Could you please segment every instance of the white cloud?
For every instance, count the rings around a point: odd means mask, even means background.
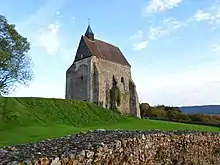
[[[147,35],[145,36],[143,31],[142,30],[138,30],[135,34],[130,37],[131,42],[133,42],[134,51],[135,50],[141,50],[147,47],[148,43],[152,40],[156,40],[162,37],[164,37],[168,36],[175,30],[184,26],[186,26],[188,25],[184,22],[178,21],[174,18],[172,16],[161,21],[158,25],[153,27],[153,26],[149,28],[148,32],[146,33]]]
[[[149,30],[148,34],[149,34],[148,38],[152,40],[159,39],[157,38],[168,36],[176,29],[183,27],[181,26],[186,26],[186,23],[179,21],[178,21],[175,19],[171,17],[168,18],[160,22],[159,25],[158,25],[154,27],[150,27]]]
[[[25,20],[21,22],[16,23],[17,27],[17,28],[23,35],[27,37],[31,44],[31,51],[38,51],[45,52],[49,54],[53,54],[53,53],[57,52],[60,46],[59,39],[60,41],[59,34],[61,25],[58,21],[58,17],[60,13],[59,9],[65,4],[66,0],[48,0]]]
[[[142,39],[144,35],[143,36],[143,31],[142,30],[138,30],[135,34],[130,37],[131,40],[137,40]]]
[[[140,51],[141,50],[146,48],[148,44],[148,41],[146,40],[144,41],[139,42],[141,43],[134,44],[134,50]]]
[[[217,52],[215,51],[220,51],[220,44],[216,44],[212,46],[212,51]]]
[[[60,11],[58,11],[57,10],[56,15],[60,15]]]
[[[149,39],[153,40],[156,39],[157,39],[164,36],[168,36],[170,34],[170,30],[168,29],[164,29],[164,27],[159,26],[157,27],[151,27],[149,30]]]
[[[139,51],[146,48],[148,44],[148,41],[147,40],[143,40],[144,36],[144,34],[142,30],[138,30],[135,34],[130,37],[130,39],[133,43],[133,49],[137,51]]]
[[[195,13],[188,21],[189,22],[196,21],[198,22],[205,21],[214,26],[211,28],[214,29],[220,24],[220,1],[215,1],[212,5],[204,9],[198,9]]]
[[[195,21],[210,20],[211,18],[211,17],[210,13],[208,13],[200,9],[198,10],[197,10],[193,17],[193,18]]]
[[[141,103],[142,102],[148,102],[153,105],[157,104],[176,105],[193,105],[197,104],[199,105],[203,104],[220,103],[220,92],[219,94],[220,86],[220,75],[219,77],[220,69],[220,60],[218,56],[216,58],[209,62],[196,66],[190,69],[177,72],[169,73],[154,73],[154,74],[138,71],[134,78],[136,83]]]
[[[151,13],[163,12],[170,9],[177,7],[184,1],[182,0],[150,0],[147,5],[144,11],[144,15]]]
[[[43,47],[46,51],[47,53],[52,54],[56,53],[58,50],[60,46],[59,37],[58,37],[60,29],[60,25],[57,21],[55,24],[51,24],[49,25],[45,28],[41,29],[38,35],[36,37],[38,43],[39,41],[39,45]]]
[[[42,26],[48,25],[49,22],[54,19],[54,13],[59,13],[60,15],[59,9],[65,4],[66,0],[55,0],[57,1],[51,0],[45,1],[45,4],[44,4],[35,12],[30,15],[27,19],[22,22],[20,22],[16,23],[16,24],[19,29],[20,30],[24,31],[30,35],[34,33],[35,30]]]
[[[66,44],[67,40],[62,37],[60,33],[62,27],[61,24],[62,18],[58,17],[60,13],[59,11],[66,0],[48,0],[35,12],[32,14],[25,20],[19,23],[15,23],[18,30],[23,36],[27,37],[31,45],[31,49],[29,53],[32,59],[34,64],[35,78],[28,87],[20,86],[17,91],[13,92],[11,96],[26,96],[39,97],[48,97],[63,98],[65,91],[65,70],[62,71],[62,68],[66,68],[66,63],[72,63],[73,61],[70,57],[74,58],[75,48],[71,48]],[[57,78],[55,81],[52,73],[50,76],[43,76],[39,73],[42,68],[42,64],[44,60],[44,56],[48,55],[53,54],[58,55],[59,58],[53,57],[53,62],[56,63],[58,58],[61,66],[57,68],[57,65],[54,65],[54,68],[47,68],[49,69],[64,73],[63,77],[56,73]],[[71,16],[70,19],[71,22]]]
[[[64,54],[72,48],[69,48],[65,45],[60,43],[65,43],[61,40],[64,38],[60,34],[62,26],[61,25],[62,17],[60,17],[60,10],[64,4],[65,4],[66,0],[48,0],[35,12],[28,17],[28,19],[27,19],[22,22],[16,23],[17,25],[18,30],[24,34],[27,37],[31,44],[31,51],[34,52],[43,52],[46,54],[57,54],[58,52],[63,55]],[[70,21],[74,21],[76,17],[70,17]],[[65,61],[67,57],[66,54],[64,58],[64,56],[62,56]]]
[[[71,23],[75,23],[76,17],[74,16],[72,16],[71,21],[70,19]]]

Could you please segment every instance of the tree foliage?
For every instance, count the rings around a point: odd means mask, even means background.
[[[163,105],[151,106],[147,103],[141,103],[140,106],[141,116],[144,118],[150,117],[156,119],[172,121],[177,121],[181,122],[194,124],[215,125],[219,125],[220,123],[220,116],[209,115],[201,114],[188,114],[181,112],[181,110],[177,107],[165,106]]]
[[[26,85],[32,80],[33,76],[31,66],[31,60],[27,53],[30,49],[30,45],[26,38],[25,38],[18,33],[15,28],[15,25],[9,24],[7,20],[4,16],[0,15],[0,94],[4,95],[5,94],[9,94],[11,90],[13,90],[17,85],[18,84]]]
[[[140,110],[141,116],[148,116],[148,115],[151,111],[149,109],[151,108],[149,104],[147,103],[141,103],[140,106]],[[147,114],[147,113],[148,113],[148,114]]]

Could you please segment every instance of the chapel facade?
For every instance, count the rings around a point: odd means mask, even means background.
[[[66,89],[65,98],[68,99],[81,100],[94,103],[103,107],[111,109],[115,111],[119,111],[120,113],[140,117],[139,102],[135,84],[132,80],[131,73],[131,67],[119,48],[109,43],[96,39],[89,24],[85,34],[86,35],[82,35],[76,53],[75,58],[71,66],[67,69],[66,74]]]

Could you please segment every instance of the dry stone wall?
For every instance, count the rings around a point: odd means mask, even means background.
[[[86,133],[82,133],[61,138],[30,144],[13,146],[0,149],[0,165],[22,165],[26,164],[43,165],[84,165],[88,164],[107,165],[158,165],[165,164],[169,165],[172,164],[179,165],[177,164],[185,165],[183,164],[192,165],[220,165],[220,133],[213,133],[189,131],[181,131],[163,132],[155,130],[153,131],[123,131],[117,130],[113,131],[97,130],[93,132],[91,131]]]

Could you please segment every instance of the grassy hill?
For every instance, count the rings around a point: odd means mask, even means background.
[[[101,128],[108,129],[144,130],[154,129],[167,130],[187,129],[194,130],[201,130],[206,131],[219,132],[220,128],[213,127],[192,125],[170,122],[160,121],[145,119],[139,119],[114,113],[110,110],[102,108],[94,104],[81,101],[71,100],[36,98],[0,98],[0,147],[13,144],[32,142],[49,138],[52,138],[82,131],[92,130]]]

